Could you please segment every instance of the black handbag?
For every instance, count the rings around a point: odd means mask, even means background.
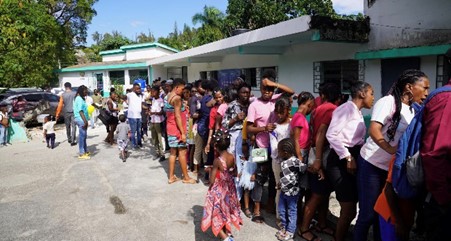
[[[104,125],[108,126],[109,125],[111,120],[112,120],[113,116],[109,115],[111,114],[109,113],[104,109],[99,109],[99,115],[98,117]]]

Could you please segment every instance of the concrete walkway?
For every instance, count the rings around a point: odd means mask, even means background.
[[[117,147],[104,144],[103,139],[107,136],[104,127],[88,130],[88,150],[93,152],[91,160],[77,160],[78,146],[70,146],[66,141],[64,128],[59,125],[56,139],[59,144],[54,150],[48,149],[39,134],[28,143],[20,143],[0,148],[0,240],[166,240],[170,241],[203,240],[219,240],[209,231],[203,233],[200,229],[204,199],[207,187],[202,184],[184,184],[178,182],[171,185],[167,184],[167,161],[161,163],[152,157],[149,143],[142,150],[131,151],[131,155],[125,164],[119,159]],[[276,232],[274,216],[262,212],[268,224],[255,224],[243,215],[244,224],[239,232],[234,231],[235,240],[277,240],[274,236]],[[125,207],[125,214],[115,214],[115,206],[120,209]],[[176,165],[176,176],[181,176],[179,165]],[[332,240],[332,237],[324,236],[322,240]],[[303,240],[296,236],[295,240]]]

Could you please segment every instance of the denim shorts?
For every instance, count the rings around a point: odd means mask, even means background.
[[[175,136],[168,135],[167,137],[170,149],[171,148],[185,148],[187,147],[186,143],[181,142],[181,141]]]

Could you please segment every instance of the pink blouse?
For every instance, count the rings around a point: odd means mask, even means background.
[[[352,101],[349,101],[336,108],[332,115],[332,119],[330,125],[326,134],[326,137],[330,144],[331,148],[335,150],[340,159],[350,156],[350,152],[348,151],[347,147],[353,147],[357,145],[364,145],[364,138],[366,134],[366,128],[363,117],[362,113]]]

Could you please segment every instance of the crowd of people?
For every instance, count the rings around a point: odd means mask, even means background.
[[[338,241],[345,240],[352,220],[358,215],[353,234],[355,241],[367,240],[370,228],[373,227],[373,240],[409,240],[409,233],[415,222],[418,232],[423,228],[429,240],[450,240],[446,228],[451,226],[450,158],[451,154],[450,133],[446,128],[450,115],[450,92],[440,93],[425,106],[426,117],[421,151],[425,176],[425,190],[415,198],[405,199],[398,197],[391,184],[391,173],[399,141],[415,114],[413,106],[422,105],[429,95],[429,78],[420,70],[406,70],[395,82],[388,94],[375,102],[373,87],[368,83],[359,80],[351,83],[349,101],[340,91],[340,87],[333,83],[323,84],[320,88],[320,96],[316,98],[309,92],[302,92],[296,95],[293,89],[276,81],[275,71],[266,71],[261,77],[260,96],[251,96],[251,89],[242,76],[223,89],[216,80],[198,80],[191,84],[179,79],[163,81],[157,80],[142,93],[140,84],[135,84],[123,97],[113,90],[106,101],[94,95],[90,103],[103,103],[108,119],[106,144],[118,145],[124,162],[127,156],[127,146],[137,149],[142,147],[144,136],[150,134],[156,157],[165,162],[165,150],[169,150],[168,185],[180,181],[186,184],[202,182],[209,187],[205,202],[202,230],[210,229],[223,240],[233,240],[231,226],[239,229],[242,224],[241,212],[255,223],[265,223],[261,200],[267,200],[264,206],[267,212],[275,214],[279,230],[276,234],[277,240],[292,240],[296,233],[305,240],[319,241],[318,233],[323,233]],[[79,159],[90,159],[86,139],[89,117],[100,118],[103,110],[99,108],[88,114],[87,87],[81,86],[76,93],[70,92],[70,84],[61,98],[69,143],[76,143],[74,122],[79,130]],[[336,227],[328,226],[329,198],[333,191],[341,207]],[[361,109],[373,109],[368,130]],[[178,159],[182,176],[175,176],[175,164]],[[290,110],[295,100],[298,107],[294,113]],[[423,222],[434,222],[434,226],[427,225]],[[426,209],[423,203],[427,195]]]

